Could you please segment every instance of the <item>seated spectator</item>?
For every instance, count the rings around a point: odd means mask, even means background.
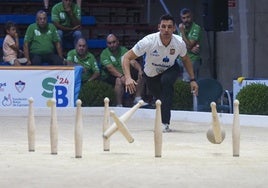
[[[70,65],[79,65],[83,66],[82,81],[82,83],[88,82],[98,78],[100,75],[100,70],[97,63],[96,59],[93,54],[88,51],[88,48],[86,40],[83,38],[79,38],[75,45],[75,49],[69,51],[67,55],[67,64]]]
[[[124,75],[123,73],[121,61],[122,57],[128,50],[127,48],[119,45],[119,41],[117,37],[113,34],[109,34],[106,39],[107,44],[107,48],[105,48],[102,52],[100,56],[100,59],[103,71],[102,74],[102,80],[103,80],[110,84],[114,86],[116,97],[116,102],[118,107],[121,107],[123,103],[122,98],[123,100],[123,96],[125,89],[125,84],[124,86],[125,80]],[[131,63],[131,64],[138,73],[138,79],[137,81],[138,85],[137,90],[135,94],[134,104],[138,102],[141,98],[142,91],[144,86],[142,76],[143,73],[141,65],[135,60],[134,59]]]
[[[43,0],[44,8],[44,9],[47,13],[49,9],[49,0]],[[82,8],[81,7],[82,0],[76,0],[78,7]]]
[[[82,37],[82,34],[80,30],[81,26],[81,9],[71,0],[62,0],[62,2],[60,2],[54,5],[51,12],[51,17],[52,21],[58,30],[58,33],[61,39],[62,46],[65,48],[73,48],[75,43],[78,39]]]
[[[6,23],[5,28],[6,36],[5,36],[2,48],[3,50],[3,59],[6,63],[7,62],[12,65],[19,66],[27,62],[27,59],[25,58],[18,58],[18,55],[23,52],[19,50],[19,39],[15,23],[14,23],[10,21]]]
[[[47,23],[47,13],[42,10],[37,12],[36,19],[36,23],[34,23],[28,26],[25,36],[24,41],[24,54],[27,59],[27,64],[30,65],[42,65],[44,62],[50,65],[63,65],[63,59],[61,46],[60,41],[60,39],[57,33],[56,27],[52,24],[51,23]],[[55,47],[58,54],[58,56],[55,52]]]

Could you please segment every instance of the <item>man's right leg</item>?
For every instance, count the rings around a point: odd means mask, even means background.
[[[121,78],[115,78],[115,88],[114,86],[116,97],[116,102],[118,107],[124,106],[121,104],[123,104],[122,101],[124,89],[124,85],[121,80]]]
[[[146,85],[151,94],[157,99],[160,99],[161,95],[161,85],[159,84],[161,80],[161,75],[160,75],[153,77],[149,77],[145,75],[144,76]]]
[[[41,65],[42,63],[42,59],[40,55],[34,54],[30,54],[30,57],[32,65]]]
[[[51,54],[47,57],[49,57],[50,61],[52,64],[53,65],[63,65],[64,64],[63,60],[64,61],[62,58],[55,54]]]
[[[119,93],[121,92],[117,92],[121,90],[117,88],[119,86],[116,86],[116,79],[119,79],[111,75],[108,76],[110,77],[105,78],[103,81],[111,85],[112,87],[113,85],[114,90],[116,97],[115,95],[116,99],[116,104],[118,107],[122,107],[122,97],[124,95]]]
[[[46,54],[42,56],[42,57],[43,62],[41,63],[47,63],[49,65],[63,65],[63,62],[64,60],[56,54],[50,53],[52,54]]]
[[[59,34],[60,41],[62,48],[63,48],[62,44],[63,46],[63,31],[61,30],[57,30],[58,36]]]

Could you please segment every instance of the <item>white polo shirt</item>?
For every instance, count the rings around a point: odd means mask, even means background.
[[[132,49],[134,53],[138,56],[140,56],[145,55],[144,60],[145,60],[144,69],[145,74],[149,77],[153,77],[162,73],[169,68],[174,65],[175,61],[179,55],[181,57],[185,56],[187,52],[186,45],[180,36],[173,34],[170,44],[167,47],[163,45],[160,39],[160,32],[156,33],[150,34],[146,36],[135,44],[135,45]]]

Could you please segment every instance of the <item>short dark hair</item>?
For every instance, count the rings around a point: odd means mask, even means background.
[[[184,8],[180,10],[180,15],[182,15],[190,13],[191,15],[191,10],[188,8]]]
[[[11,21],[7,21],[4,28],[5,28],[5,31],[9,30],[11,27],[16,27],[16,24],[15,23]]]
[[[163,20],[172,20],[173,24],[174,25],[175,25],[175,21],[174,17],[169,14],[165,14],[160,17],[160,22]]]

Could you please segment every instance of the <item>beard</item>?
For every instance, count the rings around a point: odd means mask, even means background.
[[[193,22],[186,22],[184,23],[185,27],[186,29],[187,27],[187,29],[191,27],[192,23]]]

